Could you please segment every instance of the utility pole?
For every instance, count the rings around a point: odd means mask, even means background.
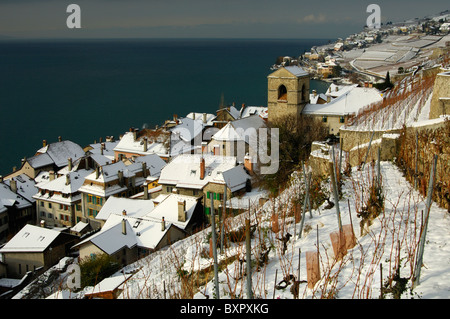
[[[214,207],[213,200],[213,196],[209,196],[211,197],[211,223],[212,235],[212,239],[214,266],[214,273],[215,291],[216,299],[220,299],[219,290],[218,272],[217,253],[217,245],[215,221]]]
[[[428,189],[428,193],[426,203],[426,212],[424,220],[424,225],[423,225],[419,243],[417,258],[413,276],[413,288],[415,288],[419,283],[421,270],[423,262],[423,256],[425,243],[430,211],[433,191],[434,181],[437,162],[438,156],[434,155],[432,170],[430,173]]]
[[[246,256],[247,276],[247,293],[248,299],[253,299],[252,284],[251,263],[251,248],[250,227],[250,220],[246,218]]]

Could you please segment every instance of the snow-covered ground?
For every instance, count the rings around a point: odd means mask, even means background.
[[[284,276],[291,274],[297,277],[300,269],[299,298],[379,298],[381,266],[384,285],[395,273],[400,260],[400,277],[407,279],[406,287],[400,298],[450,298],[450,247],[449,243],[450,215],[433,203],[431,208],[420,280],[418,285],[411,291],[411,278],[414,268],[422,216],[425,209],[425,200],[403,177],[401,172],[390,162],[381,162],[383,190],[385,198],[385,211],[371,225],[368,232],[361,236],[359,224],[360,219],[355,215],[361,206],[361,193],[366,200],[368,186],[374,171],[372,165],[366,165],[363,171],[353,170],[351,177],[347,177],[343,186],[343,196],[339,203],[342,225],[353,223],[357,244],[339,261],[335,260],[329,234],[338,230],[336,207],[326,209],[326,203],[311,213],[306,212],[301,239],[298,236],[301,222],[295,224],[292,216],[282,217],[283,211],[291,211],[293,201],[303,189],[301,173],[280,196],[251,211],[250,216],[251,224],[257,226],[252,238],[252,284],[254,297],[292,299],[291,284],[284,288],[274,290],[274,284],[279,284]],[[149,298],[153,299],[189,296],[195,299],[214,298],[213,259],[209,257],[209,240],[210,228],[205,230],[145,258],[124,268],[125,273],[137,272],[122,286],[123,291],[119,298],[128,299]],[[247,298],[245,270],[245,241],[230,244],[221,254],[218,249],[218,260],[224,262],[218,277],[220,298]],[[317,236],[319,243],[321,280],[311,289],[307,287],[306,251],[317,251]],[[248,212],[236,217],[229,225],[231,230],[244,226],[244,219],[249,217]],[[280,231],[277,235],[271,231],[271,218],[273,210],[278,212]],[[256,258],[271,246],[266,265],[262,264],[258,272]],[[287,250],[282,254],[283,243],[275,238],[282,236],[287,232],[293,235],[287,245]],[[393,298],[392,294],[387,293],[384,298]],[[77,295],[84,296],[83,290]],[[85,291],[93,289],[89,286]]]

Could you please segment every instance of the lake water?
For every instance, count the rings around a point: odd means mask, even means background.
[[[299,56],[313,46],[328,43],[326,39],[161,39],[132,39],[126,40],[18,40],[0,41],[0,146],[3,152],[0,158],[0,174],[5,175],[12,171],[13,166],[20,167],[20,158],[33,156],[42,145],[44,138],[49,143],[57,141],[58,135],[77,143],[83,147],[102,137],[112,135],[117,138],[131,127],[155,127],[176,114],[183,117],[192,111],[214,113],[218,109],[222,94],[227,104],[235,102],[238,107],[243,103],[256,106],[267,106],[267,75],[271,73],[270,67],[278,56]],[[328,84],[313,80],[310,88],[324,93]]]

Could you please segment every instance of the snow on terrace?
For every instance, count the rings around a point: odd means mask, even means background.
[[[316,250],[316,229],[318,225],[321,257],[321,274],[327,274],[330,281],[326,282],[325,278],[318,282],[313,290],[302,283],[299,290],[299,298],[315,298],[322,297],[334,291],[336,298],[378,298],[380,293],[380,263],[383,263],[383,280],[393,274],[398,241],[402,244],[400,252],[402,260],[401,277],[408,277],[411,271],[410,267],[414,261],[410,250],[418,239],[418,228],[421,211],[425,209],[425,201],[404,179],[401,172],[389,162],[382,162],[381,168],[382,172],[386,207],[385,214],[378,217],[370,228],[370,232],[364,236],[360,236],[356,211],[359,199],[352,184],[359,182],[366,183],[371,168],[367,166],[364,172],[353,171],[354,181],[347,181],[344,186],[344,197],[339,203],[343,224],[348,224],[350,219],[350,211],[358,243],[351,249],[340,263],[334,264],[329,234],[337,230],[336,211],[322,207],[312,212],[312,219],[307,213],[303,236],[299,239],[291,239],[284,257],[279,254],[279,242],[272,233],[271,243],[277,247],[269,253],[269,263],[259,272],[252,270],[252,279],[254,294],[263,298],[272,298],[276,270],[278,270],[277,284],[286,273],[297,274],[298,252],[301,247],[300,270],[300,280],[306,280],[306,264],[305,251]],[[180,290],[177,273],[178,267],[182,266],[185,271],[204,269],[212,265],[212,260],[201,254],[207,247],[204,237],[208,234],[208,230],[173,244],[170,249],[160,251],[128,267],[131,268],[143,267],[127,284],[127,291],[122,294],[121,298],[157,298],[163,296],[163,282],[173,293]],[[406,298],[415,297],[428,298],[450,298],[450,247],[444,244],[449,235],[450,219],[444,210],[432,204],[420,284],[414,290],[411,296],[407,290],[401,297]],[[246,298],[244,279],[235,280],[239,266],[237,260],[219,274],[221,298],[230,298],[230,288],[237,287],[234,294]],[[270,206],[287,205],[299,185],[295,185],[284,191],[275,203],[269,202],[263,206],[258,218],[262,227],[269,227]],[[226,254],[219,254],[219,262],[234,253],[245,257],[245,248],[235,245],[226,250]],[[206,286],[202,286],[194,298],[205,298],[205,295],[213,296],[214,284],[212,279]],[[286,289],[275,290],[275,298],[293,298],[288,285]],[[257,253],[258,235],[252,241],[252,253]],[[293,224],[286,223],[287,231],[294,235]],[[251,219],[255,222],[253,213]]]
[[[385,282],[395,271],[397,243],[401,243],[401,277],[408,277],[411,272],[411,266],[414,262],[414,252],[412,248],[417,244],[421,215],[421,211],[425,209],[425,200],[419,193],[412,189],[399,170],[390,162],[381,162],[381,168],[385,199],[385,213],[375,219],[368,234],[360,236],[356,212],[360,201],[361,185],[366,185],[373,169],[367,164],[363,171],[353,170],[351,179],[346,180],[343,187],[343,197],[339,202],[343,225],[348,224],[351,216],[358,244],[338,263],[333,262],[334,253],[331,247],[329,233],[337,230],[336,209],[325,209],[324,205],[312,211],[312,217],[306,214],[303,235],[300,239],[293,236],[289,242],[284,256],[279,253],[281,244],[269,230],[272,207],[276,209],[292,205],[292,198],[302,190],[302,184],[296,180],[274,201],[269,201],[259,209],[258,214],[251,213],[252,225],[257,215],[262,231],[267,233],[267,243],[274,247],[269,254],[268,263],[258,273],[252,268],[252,281],[254,297],[292,299],[291,284],[284,289],[276,289],[274,295],[275,271],[278,275],[277,285],[286,273],[297,275],[300,249],[300,280],[306,280],[306,251],[316,251],[316,226],[319,230],[319,246],[322,279],[310,290],[304,282],[299,285],[299,298],[320,298],[334,293],[334,298],[345,299],[378,298],[380,293],[380,264],[383,263],[383,278]],[[124,273],[136,272],[128,281],[119,299],[147,299],[170,298],[181,292],[180,269],[189,272],[210,268],[213,260],[203,253],[209,248],[207,237],[210,232],[210,227],[202,231],[148,256],[126,267],[111,277]],[[450,298],[450,246],[446,245],[449,238],[450,217],[445,210],[432,203],[425,247],[424,259],[419,285],[410,293],[410,280],[401,298]],[[239,279],[239,261],[228,264],[219,274],[220,298],[230,299],[230,288],[237,297],[246,298],[245,279]],[[218,254],[219,262],[233,255],[245,258],[245,245],[232,244],[223,254]],[[202,299],[207,295],[213,298],[214,284],[212,280],[200,288],[193,298]],[[252,239],[252,260],[258,252],[259,230]],[[287,217],[285,225],[287,231],[294,235],[294,223]],[[234,218],[243,220],[249,213],[245,213]],[[78,294],[83,295],[85,291],[91,291],[93,287],[87,287]]]
[[[404,81],[384,96],[384,101],[362,108],[350,122],[350,124],[341,128],[345,130],[349,129],[356,131],[370,131],[374,130],[379,131],[401,129],[403,125],[410,126],[414,123],[427,120],[429,112],[433,89],[433,83],[429,78],[421,82],[417,82],[412,86],[410,81]]]

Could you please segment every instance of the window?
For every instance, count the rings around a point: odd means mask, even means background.
[[[92,203],[92,195],[88,195],[88,202],[91,203]]]
[[[48,203],[48,208],[52,208],[52,203]]]
[[[76,206],[76,210],[79,211],[81,211],[81,205],[77,204]]]
[[[59,206],[60,209],[63,209],[63,206],[65,205],[61,204]]]
[[[326,123],[327,121],[327,116],[323,116],[322,118],[322,122]]]
[[[345,117],[344,116],[340,116],[340,123],[345,123]]]
[[[282,100],[287,101],[287,90],[285,86],[283,85],[281,85],[278,89],[278,100]]]
[[[207,199],[210,199],[210,192],[207,192]]]
[[[42,200],[40,203],[41,208],[42,207],[44,207],[44,202]]]
[[[88,211],[88,216],[93,216],[93,210],[89,208]]]
[[[205,213],[206,215],[210,215],[210,208],[209,207],[205,207]]]
[[[97,197],[91,197],[93,201],[92,202],[95,206],[97,203]]]

